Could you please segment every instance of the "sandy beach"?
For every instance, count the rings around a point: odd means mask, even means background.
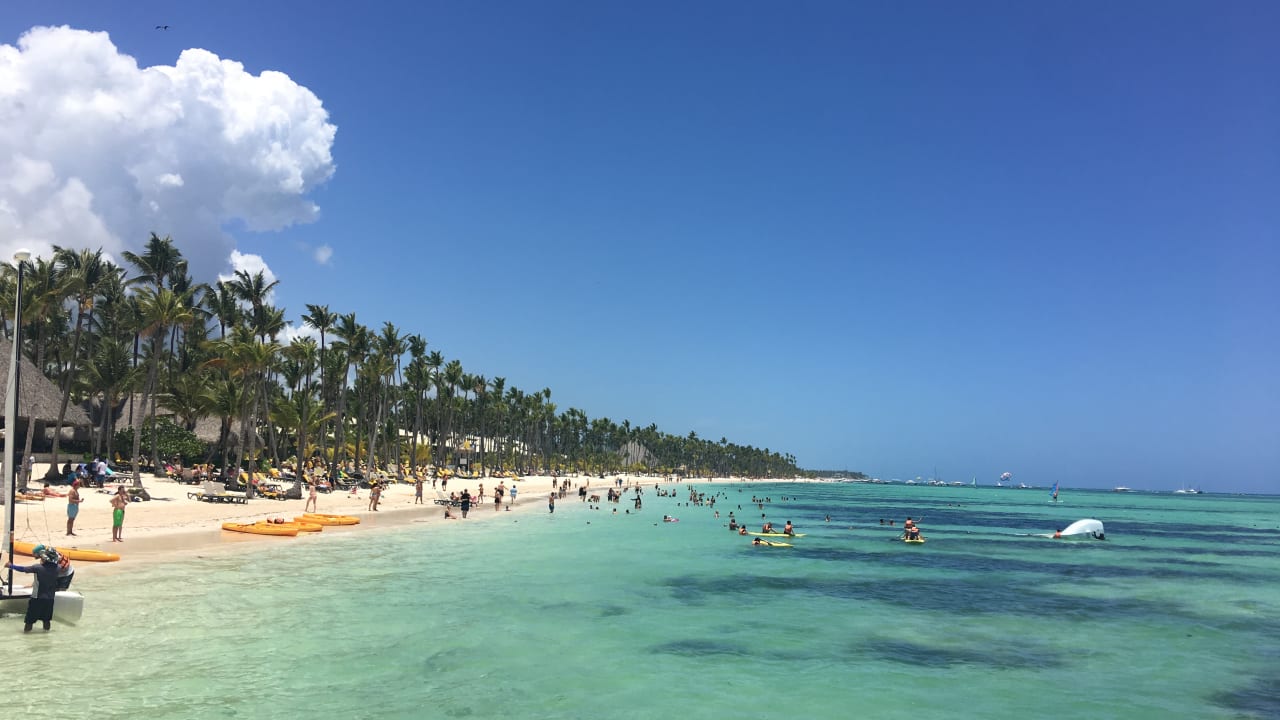
[[[557,478],[547,476],[471,479],[451,478],[448,485],[451,492],[470,491],[474,497],[482,483],[487,497],[473,506],[466,519],[447,520],[429,481],[424,486],[422,504],[415,503],[415,485],[397,482],[384,487],[377,512],[369,509],[369,489],[318,494],[316,512],[360,517],[359,526],[327,527],[320,533],[300,533],[298,538],[262,536],[221,530],[222,522],[250,523],[275,517],[290,520],[304,512],[306,489],[302,500],[279,500],[257,497],[241,504],[201,501],[190,497],[202,488],[168,479],[143,476],[151,501],[133,501],[127,507],[121,542],[111,542],[111,498],[118,484],[109,482],[105,489],[84,488],[74,538],[65,535],[67,501],[60,496],[38,501],[18,501],[15,516],[15,539],[65,548],[96,549],[119,554],[122,560],[108,563],[76,562],[77,572],[117,572],[144,562],[164,562],[197,553],[205,554],[267,543],[322,540],[325,534],[371,531],[424,522],[447,527],[463,523],[483,522],[510,512],[547,512],[547,499],[557,481],[569,480],[572,490],[556,504],[578,504],[577,489],[586,482],[589,494],[602,494],[621,477],[624,487],[682,484],[694,479],[671,479],[660,476],[623,474],[605,476],[570,475]],[[500,509],[495,511],[491,493],[500,481],[518,490],[513,504],[509,492]],[[67,493],[67,486],[50,486],[57,493]],[[43,486],[39,483],[32,483],[32,492]],[[18,563],[29,559],[19,556]]]

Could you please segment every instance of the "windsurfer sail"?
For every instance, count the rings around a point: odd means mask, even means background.
[[[1055,481],[1052,490],[1051,494],[1051,498],[1054,502],[1058,501],[1059,490],[1059,486],[1058,481]]]

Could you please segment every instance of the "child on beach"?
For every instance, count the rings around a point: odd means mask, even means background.
[[[122,542],[122,529],[126,507],[129,502],[129,498],[125,487],[122,482],[118,487],[117,493],[112,498],[110,503],[113,510],[112,533],[112,542]]]

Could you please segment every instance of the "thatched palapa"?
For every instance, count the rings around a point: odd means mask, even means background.
[[[24,421],[33,417],[37,420],[52,424],[56,422],[62,398],[61,390],[56,384],[48,379],[25,356],[19,355],[20,371],[19,403],[17,411],[18,420]],[[9,368],[9,361],[12,344],[10,340],[0,337],[0,404],[8,400],[5,396],[7,391]],[[79,406],[69,402],[63,422],[64,426],[88,426],[92,424],[86,412]]]

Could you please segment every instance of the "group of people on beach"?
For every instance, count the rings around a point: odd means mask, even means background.
[[[122,482],[109,502],[112,509],[112,542],[123,542],[122,535],[125,510],[130,500],[126,487]],[[81,483],[78,479],[71,483],[69,491],[66,495],[67,507],[66,536],[76,536],[75,525],[83,499],[80,492]]]

